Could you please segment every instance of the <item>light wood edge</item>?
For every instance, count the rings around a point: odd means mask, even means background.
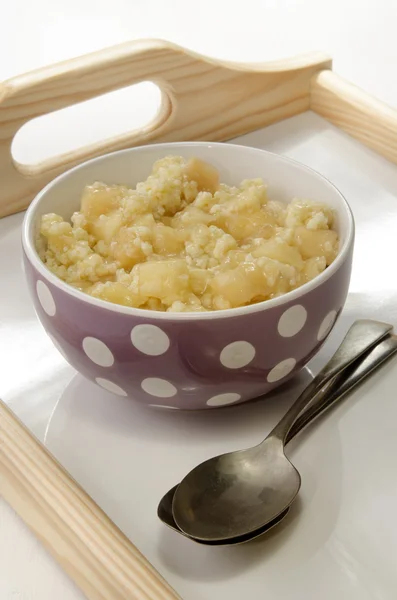
[[[0,399],[0,493],[43,543],[49,551],[90,600],[176,600],[181,598],[149,563],[146,559],[64,469],[47,450],[22,424]]]
[[[383,103],[328,69],[313,75],[311,86],[311,98],[310,105],[311,109],[364,144],[392,162],[397,164],[397,111]]]
[[[329,57],[319,53],[266,64],[240,64],[214,60],[161,40],[147,40],[124,44],[14,78],[0,85],[0,217],[25,209],[39,190],[57,175],[87,159],[112,151],[150,142],[164,142],[188,140],[224,141],[307,110],[310,103],[310,81],[313,74],[332,65]],[[162,90],[162,105],[154,121],[141,130],[125,134],[61,156],[33,167],[14,164],[11,153],[11,143],[18,130],[30,119],[148,79],[153,82]]]

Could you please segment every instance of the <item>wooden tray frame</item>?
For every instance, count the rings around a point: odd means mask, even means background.
[[[56,175],[85,160],[115,150],[146,143],[185,140],[224,141],[311,109],[391,161],[397,164],[397,112],[331,72],[331,58],[318,53],[277,63],[259,64],[241,64],[216,61],[160,40],[145,40],[121,45],[17,77],[0,84],[0,217],[24,210],[38,191]],[[50,552],[90,600],[173,600],[181,598],[48,451],[0,399],[0,493],[41,540]],[[154,81],[162,90],[162,103],[157,117],[145,128],[61,156],[33,167],[24,166],[13,161],[11,150],[12,141],[20,127],[31,119],[114,90],[147,80]]]

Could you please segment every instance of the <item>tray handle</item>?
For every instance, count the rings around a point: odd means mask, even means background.
[[[397,111],[373,97],[356,86],[345,80],[330,70],[324,70],[314,75],[312,79],[311,96],[311,109],[364,144],[392,162],[397,164]]]
[[[310,104],[310,79],[315,72],[330,67],[330,59],[322,54],[314,54],[280,62],[256,65],[231,63],[213,60],[160,40],[147,40],[123,44],[30,73],[0,84],[0,217],[23,210],[39,190],[56,175],[85,160],[111,151],[155,141],[201,140],[214,141],[229,139],[307,110]],[[19,128],[33,118],[142,81],[151,81],[158,85],[162,93],[161,107],[155,119],[147,127],[71,152],[34,166],[20,165],[11,158],[11,143]]]
[[[63,568],[90,600],[181,600],[177,594],[129,540],[71,477],[40,442],[24,426],[0,399],[0,495],[6,500],[33,531]]]

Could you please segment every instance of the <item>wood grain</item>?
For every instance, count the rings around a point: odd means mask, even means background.
[[[90,600],[178,600],[179,596],[148,562],[144,557],[43,446],[32,435],[0,399],[0,493],[34,532],[64,569]]]
[[[3,184],[0,199],[0,217],[25,209],[38,191],[56,175],[88,158],[107,152],[150,142],[193,140],[221,141],[240,135],[307,110],[310,104],[310,82],[313,74],[331,66],[330,58],[321,54],[313,54],[285,61],[265,64],[237,64],[212,60],[164,41],[151,40],[124,44],[14,78],[0,85],[0,180]],[[33,167],[16,164],[11,156],[11,143],[17,131],[28,121],[39,116],[142,81],[153,81],[162,90],[162,103],[159,113],[152,123],[138,132],[132,132],[61,156]]]
[[[330,70],[325,70],[313,76],[311,91],[311,109],[364,144],[392,162],[397,164],[397,111],[379,101],[352,84],[346,81]]]

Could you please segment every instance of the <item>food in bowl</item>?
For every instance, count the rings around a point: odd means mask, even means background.
[[[201,159],[170,155],[156,161],[148,178],[134,187],[98,182],[86,186],[82,193],[80,210],[72,214],[71,223],[54,213],[46,213],[41,218],[37,248],[42,261],[60,279],[94,297],[124,306],[167,312],[203,312],[242,307],[278,297],[305,284],[323,272],[337,257],[339,246],[339,237],[335,227],[335,211],[324,204],[301,199],[292,199],[288,204],[269,197],[266,185],[261,178],[243,180],[237,187],[221,183],[217,169]]]
[[[354,245],[354,221],[349,205],[335,186],[318,173],[291,159],[259,149],[233,144],[198,142],[176,142],[131,148],[92,159],[56,177],[37,195],[26,212],[22,230],[23,258],[27,283],[37,315],[45,330],[66,359],[78,372],[102,388],[145,405],[187,409],[206,409],[243,402],[271,391],[297,374],[320,349],[335,325],[345,303],[349,286]],[[46,266],[37,251],[37,236],[44,215],[55,213],[67,222],[76,211],[81,212],[81,194],[87,183],[98,181],[124,183],[128,189],[135,190],[137,182],[146,180],[154,164],[166,156],[182,156],[184,163],[196,159],[214,166],[219,173],[219,180],[237,186],[243,181],[261,177],[267,186],[268,202],[289,202],[294,198],[319,200],[335,212],[335,220],[331,228],[338,233],[338,254],[331,264],[309,282],[289,292],[267,300],[225,310],[174,311],[148,310],[104,301],[65,282]]]

